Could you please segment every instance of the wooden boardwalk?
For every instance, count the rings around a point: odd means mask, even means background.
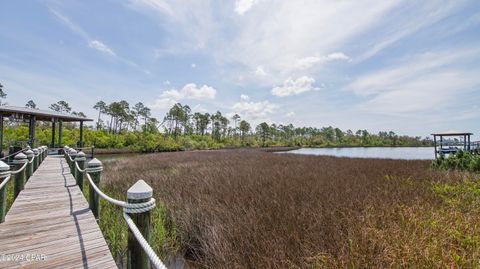
[[[6,221],[0,225],[0,268],[117,268],[104,238],[89,207],[87,202],[69,171],[68,166],[63,158],[59,157],[47,157],[27,183],[24,189],[17,198],[6,216]]]

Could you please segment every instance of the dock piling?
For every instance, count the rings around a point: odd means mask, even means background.
[[[0,188],[0,223],[2,223],[5,221],[6,209],[6,192],[7,188],[6,184],[2,184],[5,186],[1,187]],[[1,161],[0,162],[0,186],[10,175],[10,166]]]
[[[14,196],[15,200],[16,198],[20,192],[24,189],[24,187],[26,180],[26,167],[23,166],[28,162],[27,156],[22,153],[18,153],[14,158],[13,163],[15,167],[15,171],[14,190]]]
[[[76,172],[75,175],[76,182],[82,192],[83,192],[83,184],[85,164],[86,159],[85,154],[83,151],[80,151],[76,156],[74,160],[74,162],[76,162],[78,166],[82,171],[80,171],[75,167]]]
[[[150,268],[150,260],[148,256],[142,248],[142,247],[130,229],[128,231],[128,268],[138,268],[145,269]],[[138,180],[127,192],[127,199],[128,203],[143,203],[151,200],[153,193],[152,189],[144,180]],[[128,214],[135,224],[147,242],[150,243],[151,235],[151,210],[140,213],[128,213]]]
[[[95,158],[88,162],[87,167],[88,171],[87,171],[91,176],[92,180],[96,186],[100,186],[101,174],[101,172],[103,169],[102,163],[97,159]],[[100,197],[99,196],[91,184],[89,184],[89,206],[98,222],[99,218],[99,214],[100,212],[99,201]]]
[[[28,163],[26,169],[26,179],[28,182],[28,180],[33,174],[33,165],[34,153],[31,149],[28,149],[25,153],[25,154],[27,157]]]
[[[33,150],[34,156],[35,160],[34,158],[33,167],[33,172],[35,172],[38,168],[39,164],[39,160],[40,156],[39,150],[38,148],[34,148]]]

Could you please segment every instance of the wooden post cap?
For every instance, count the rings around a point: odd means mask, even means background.
[[[95,158],[93,159],[87,163],[87,172],[92,173],[97,172],[101,172],[103,169],[102,162]]]
[[[73,159],[77,162],[78,161],[84,161],[86,160],[85,153],[82,151],[81,151],[77,153],[75,159]]]
[[[75,149],[70,149],[69,154],[72,156],[76,156],[77,152]]]
[[[28,156],[26,157],[30,159],[31,158],[34,156],[34,152],[30,149],[28,149],[25,153],[26,156]]]
[[[147,199],[152,197],[153,193],[153,191],[151,187],[143,180],[138,180],[135,184],[128,189],[127,194],[127,198],[130,199],[134,200]]]
[[[10,175],[10,166],[2,161],[0,161],[0,178],[2,177],[6,177]]]
[[[97,167],[102,166],[102,162],[100,161],[96,158],[92,159],[92,160],[88,162],[87,166],[90,167]]]
[[[13,164],[14,162],[14,164],[23,163],[27,162],[27,157],[26,155],[22,153],[18,153],[14,158]]]
[[[33,151],[34,155],[38,155],[39,153],[39,149],[38,148],[34,148]]]

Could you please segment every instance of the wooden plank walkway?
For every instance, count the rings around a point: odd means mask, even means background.
[[[87,202],[69,171],[66,161],[62,157],[48,156],[27,183],[24,190],[18,196],[6,217],[6,221],[0,225],[0,268],[117,268],[104,238],[89,207]]]

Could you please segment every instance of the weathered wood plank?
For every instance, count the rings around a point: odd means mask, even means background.
[[[27,183],[24,190],[20,193],[7,215],[4,223],[0,224],[0,268],[117,268],[103,236],[93,215],[89,208],[88,204],[73,178],[65,161],[59,157],[47,157]],[[18,256],[14,258],[32,254],[43,255],[44,260],[29,259],[4,261],[2,258]]]

